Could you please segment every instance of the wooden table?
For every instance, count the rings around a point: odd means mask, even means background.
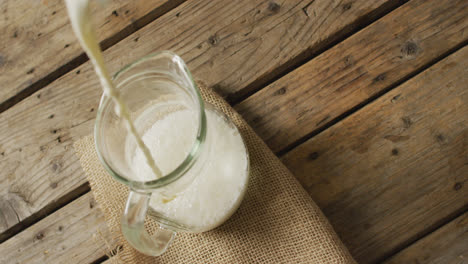
[[[202,0],[109,1],[107,6],[96,6],[93,12],[107,63],[112,73],[134,60],[155,51],[169,49],[182,56],[195,76],[225,96],[295,175],[324,212],[355,258],[361,263],[468,263],[468,46],[468,1],[464,0],[341,0],[267,0],[222,1]],[[0,263],[101,263],[112,249],[105,245],[106,224],[93,198],[72,146],[73,141],[91,133],[101,92],[96,76],[73,35],[62,0],[6,0],[1,2],[0,98]]]

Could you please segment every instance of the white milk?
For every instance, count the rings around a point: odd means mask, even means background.
[[[189,227],[193,230],[202,231],[211,229],[221,224],[234,213],[238,207],[247,187],[248,175],[248,160],[245,147],[238,130],[225,122],[224,117],[209,107],[205,110],[207,118],[207,136],[197,163],[182,178],[194,179],[189,185],[169,201],[157,193],[153,194],[150,205],[158,213],[181,224]],[[177,167],[184,159],[191,149],[198,124],[194,121],[193,112],[185,109],[168,114],[150,127],[142,137],[163,174],[167,174]],[[140,179],[152,179],[151,171],[146,164],[143,154],[136,148],[132,158],[132,168],[136,168],[135,173]]]
[[[232,215],[239,205],[246,188],[248,173],[248,162],[245,147],[240,135],[236,129],[224,121],[223,117],[210,108],[206,108],[208,127],[206,141],[201,155],[195,164],[182,178],[171,184],[165,189],[153,194],[150,204],[151,208],[168,218],[188,227],[192,230],[203,231],[216,227]],[[113,99],[116,105],[116,109],[133,138],[132,142],[137,145],[132,148],[128,142],[125,143],[128,150],[127,156],[130,160],[136,176],[140,180],[155,179],[167,174],[179,165],[186,157],[193,145],[198,125],[192,111],[182,108],[165,115],[158,119],[144,134],[141,139],[135,126],[131,119],[124,101],[120,97],[120,93],[114,86],[105,67],[102,55],[91,24],[88,0],[65,0],[73,29],[81,45],[90,59],[99,78],[105,94]],[[150,108],[142,113],[142,117],[136,119],[135,123],[144,122],[144,115],[157,113]]]

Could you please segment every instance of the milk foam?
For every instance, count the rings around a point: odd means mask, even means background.
[[[239,132],[214,111],[207,108],[206,112],[208,128],[206,140],[202,149],[203,154],[197,162],[201,163],[201,170],[191,169],[183,177],[194,178],[190,185],[176,195],[174,199],[167,202],[164,197],[155,192],[151,199],[150,206],[157,212],[170,219],[199,231],[209,230],[219,225],[232,215],[239,205],[246,189],[248,176],[248,160],[245,147]],[[198,125],[193,123],[193,114],[188,110],[182,110],[168,115],[154,124],[143,136],[143,140],[150,150],[156,162],[164,174],[169,172],[182,162],[191,149],[193,142],[192,138],[196,133]],[[136,174],[142,180],[152,177],[150,169],[146,165],[143,155],[136,148],[132,161],[132,167],[137,169]]]

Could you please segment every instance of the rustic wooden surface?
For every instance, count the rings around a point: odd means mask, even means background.
[[[429,264],[433,263],[456,264],[468,263],[468,252],[467,248],[468,234],[468,213],[465,213],[449,223],[413,244],[384,263],[387,264],[414,263],[425,263]]]
[[[351,109],[410,76],[435,59],[468,40],[468,1],[462,0],[418,0],[412,1],[327,51],[316,58],[240,103],[235,107],[274,151],[278,152],[291,145]]]
[[[331,222],[358,262],[376,261],[427,230],[455,212],[465,211],[468,203],[468,188],[464,185],[468,180],[468,88],[468,46],[450,56],[371,103],[359,111],[309,140],[285,155],[282,160],[304,186]]]
[[[45,218],[18,235],[6,241],[0,248],[0,263],[88,263],[103,256],[111,250],[104,241],[111,241],[104,218],[101,212],[98,208],[90,192],[62,208],[52,215]]]
[[[0,207],[6,216],[0,224],[0,231],[5,231],[23,220],[38,213],[55,201],[83,185],[86,180],[71,146],[74,140],[91,133],[99,99],[102,92],[91,65],[87,62],[4,112],[0,114],[0,132],[3,136],[0,140],[1,165],[4,169],[0,173],[0,197],[5,201]],[[212,85],[217,85],[214,81],[226,83],[232,76],[231,71],[210,71],[223,64],[222,56],[227,56],[226,50],[234,46],[241,50],[250,49],[249,53],[239,52],[228,55],[240,65],[245,61],[269,61],[270,67],[260,63],[251,66],[248,72],[255,72],[255,77],[233,79],[229,85],[231,94],[238,92],[266,72],[274,70],[275,65],[320,43],[320,38],[291,40],[277,34],[276,30],[285,31],[293,22],[280,17],[293,17],[298,11],[301,16],[305,16],[301,7],[306,5],[302,2],[292,3],[274,12],[269,1],[247,1],[242,5],[234,4],[230,5],[220,1],[188,1],[107,50],[105,55],[110,71],[114,72],[135,59],[157,50],[170,49],[181,55],[196,77]],[[345,10],[356,14],[335,22],[326,28],[331,31],[320,31],[325,35],[337,34],[345,27],[356,20],[357,14],[368,14],[371,10],[380,7],[383,3],[363,1],[357,1],[355,9]],[[245,41],[237,36],[239,29],[232,21],[248,21],[252,15],[263,23],[247,37],[241,34]],[[278,54],[258,51],[258,45],[271,42],[280,43],[282,41],[290,41],[281,45],[295,47],[287,53]],[[338,10],[329,8],[329,0],[312,2],[324,17]],[[221,30],[227,37],[213,45],[211,36],[220,35]],[[255,39],[256,46],[244,46],[252,44],[249,38]],[[189,19],[182,19],[189,14]]]
[[[102,10],[102,37],[106,58],[112,73],[137,58],[157,50],[170,49],[181,55],[195,75],[228,98],[274,151],[278,153],[323,210],[359,262],[419,263],[462,263],[467,253],[466,221],[468,168],[467,137],[467,75],[468,5],[467,1],[363,1],[241,1],[162,1],[137,2],[120,1]],[[38,11],[47,13],[57,6],[56,18],[40,16],[19,16],[27,4],[14,5],[9,1],[1,4],[0,8],[10,15],[0,27],[4,33],[18,25],[32,33],[32,24],[48,34],[39,35],[25,34],[26,41],[3,40],[1,54],[16,58],[14,65],[0,63],[5,88],[0,95],[0,120],[0,181],[0,264],[16,258],[18,263],[62,263],[66,260],[82,263],[101,262],[109,249],[102,239],[93,239],[98,229],[105,233],[105,223],[99,210],[89,207],[92,196],[71,145],[73,141],[91,132],[101,90],[89,64],[80,59],[81,52],[71,33],[62,3],[48,0],[38,6]],[[4,50],[7,43],[18,47],[16,51]],[[24,72],[31,65],[37,67],[31,75]],[[61,41],[72,42],[66,49]]]

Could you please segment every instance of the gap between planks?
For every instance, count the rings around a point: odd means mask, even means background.
[[[85,182],[77,188],[73,190],[54,203],[52,203],[26,218],[9,229],[7,229],[4,233],[0,234],[0,244],[6,241],[12,237],[20,233],[43,219],[76,200],[85,195],[90,191],[90,187],[88,182]]]
[[[409,241],[400,247],[391,252],[387,255],[382,257],[377,263],[386,263],[392,260],[402,253],[406,250],[426,239],[430,238],[433,235],[439,232],[444,228],[448,226],[459,218],[468,213],[468,204],[458,212],[454,212],[453,214],[445,218],[447,219],[441,219],[440,223],[437,223],[433,226],[428,228],[428,230],[425,230],[426,232],[420,234],[420,235]]]
[[[468,259],[468,212],[464,212],[452,221],[429,234],[422,239],[417,241],[404,250],[381,263],[389,264],[406,263],[433,263],[456,264],[466,263]]]

